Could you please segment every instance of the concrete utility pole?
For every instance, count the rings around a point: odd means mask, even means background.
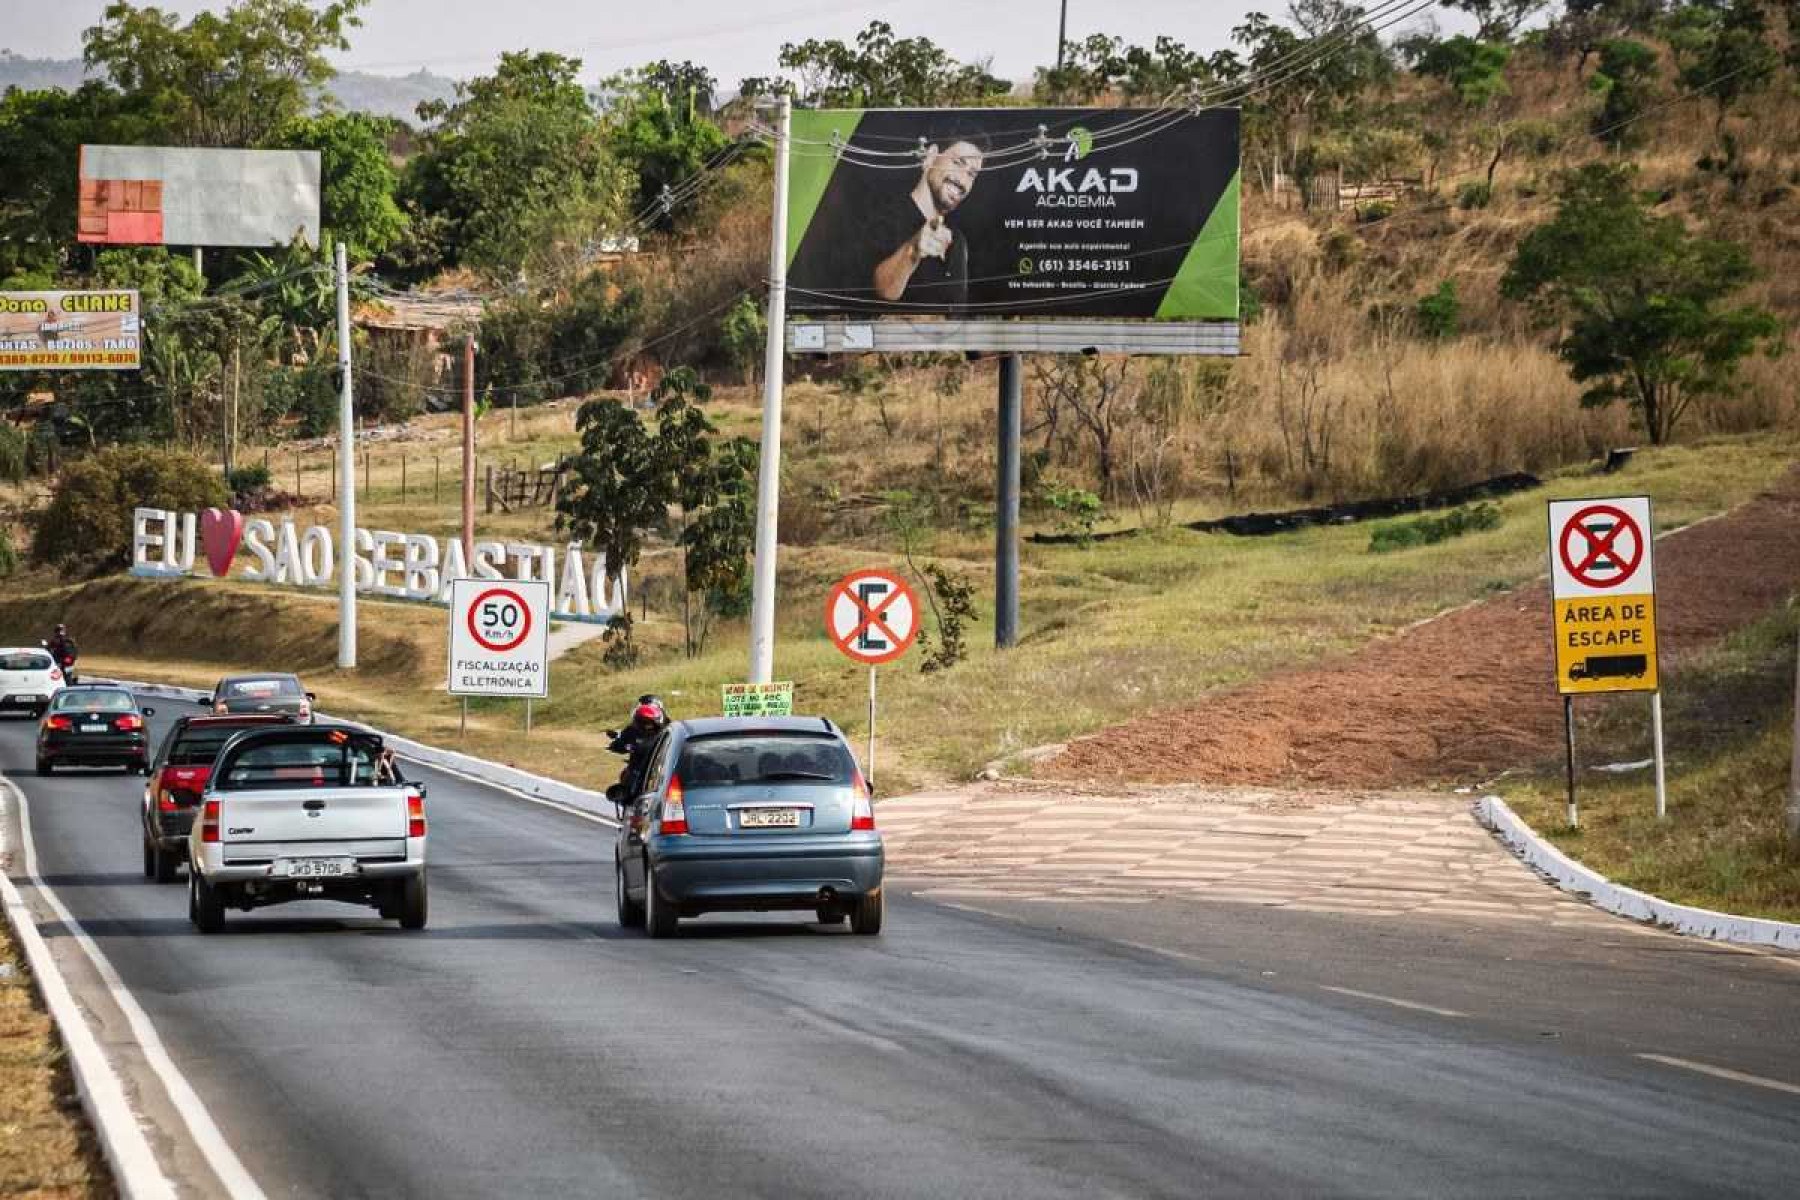
[[[462,477],[462,514],[461,537],[465,567],[470,578],[474,577],[475,463],[475,363],[476,341],[472,331],[465,340],[463,362]]]
[[[1010,352],[1000,358],[999,383],[996,506],[996,571],[995,646],[1003,650],[1017,643],[1019,620],[1019,524],[1021,475],[1022,355]]]
[[[785,351],[785,289],[787,249],[787,207],[792,101],[784,95],[780,100],[777,132],[764,383],[764,401],[759,470],[753,572],[753,592],[748,682],[771,683],[773,674],[778,506]]]
[[[339,470],[340,539],[337,554],[340,617],[338,663],[340,669],[353,669],[357,662],[357,603],[354,566],[355,528],[353,380],[351,358],[351,330],[346,246],[340,239],[335,245],[335,260],[338,350],[337,363],[341,381],[340,397]]]
[[[1786,826],[1788,839],[1791,844],[1800,844],[1800,647],[1797,647],[1796,686],[1796,698],[1790,784],[1786,807]]]

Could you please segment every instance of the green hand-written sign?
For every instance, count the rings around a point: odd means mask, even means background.
[[[727,684],[722,686],[722,712],[727,717],[792,716],[794,683],[790,681],[762,684]]]

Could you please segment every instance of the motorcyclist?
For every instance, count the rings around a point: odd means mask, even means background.
[[[58,622],[50,639],[44,643],[53,659],[66,675],[73,676],[73,667],[78,655],[78,649],[74,641],[68,634],[66,625]]]
[[[621,773],[618,787],[620,799],[629,799],[637,794],[650,754],[659,734],[669,724],[669,718],[659,699],[653,695],[640,696],[631,720],[624,729],[613,732],[608,748],[611,753],[627,755],[627,761]]]

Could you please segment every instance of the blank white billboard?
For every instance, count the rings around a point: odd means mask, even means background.
[[[315,247],[320,241],[320,154],[316,151],[84,145],[81,149],[83,241],[184,246],[264,247],[288,244],[297,235]],[[136,190],[128,207],[148,209],[161,191],[156,211],[131,212],[128,220],[115,215],[110,226],[119,233],[105,233],[105,214],[87,211],[127,183],[159,183],[161,188]]]

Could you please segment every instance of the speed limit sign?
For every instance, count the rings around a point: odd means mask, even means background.
[[[549,583],[537,581],[460,579],[453,581],[450,600],[449,689],[450,695],[542,698],[548,695],[548,620],[551,601]]]

